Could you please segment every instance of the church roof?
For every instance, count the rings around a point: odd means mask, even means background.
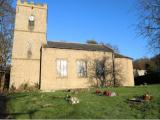
[[[112,49],[107,46],[98,44],[88,44],[74,43],[62,42],[58,42],[48,41],[47,44],[47,48],[52,48],[67,49],[80,50],[95,51],[101,51],[110,52],[114,52]],[[118,53],[115,53],[115,58],[125,58],[132,59],[132,58],[122,55]]]
[[[134,59],[120,54],[119,53],[115,53],[115,58],[127,58],[132,60]]]
[[[108,52],[112,52],[114,51],[110,48],[104,45],[92,44],[86,44],[74,43],[60,42],[54,42],[48,41],[47,44],[47,48],[52,48],[67,49],[81,50],[94,51],[103,51]]]

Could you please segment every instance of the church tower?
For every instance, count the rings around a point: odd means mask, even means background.
[[[27,0],[21,1],[22,0],[17,0],[16,13],[14,36],[12,54],[11,73],[11,78],[10,85],[14,85],[17,89],[21,84],[27,83],[31,85],[36,84],[34,83],[39,83],[40,70],[40,66],[41,48],[47,44],[46,38],[47,18],[47,5],[45,4],[36,4],[33,2],[27,2]]]

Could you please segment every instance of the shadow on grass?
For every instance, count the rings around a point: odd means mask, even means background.
[[[7,111],[7,99],[6,95],[0,94],[0,119],[2,119],[6,118],[5,112],[6,114]]]
[[[17,115],[18,116],[23,115],[28,115],[29,117],[29,119],[33,119],[34,112],[35,113],[40,110],[31,110],[27,112],[11,113],[6,113],[8,112],[4,113],[1,113],[0,115],[0,119],[15,119]]]
[[[15,99],[27,96],[25,95],[18,95],[15,97],[6,97],[8,96],[4,94],[0,94],[0,119],[12,119],[17,116],[22,115],[28,115],[30,120],[31,119],[34,118],[31,116],[33,116],[35,112],[40,111],[36,109],[27,111],[27,112],[13,113],[9,113],[8,109],[7,108],[7,102],[11,99]]]

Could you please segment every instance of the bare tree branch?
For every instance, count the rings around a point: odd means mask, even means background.
[[[142,36],[147,39],[150,50],[154,51],[154,53],[158,53],[159,55],[160,51],[160,0],[138,0],[137,2],[139,6],[138,7],[139,23],[137,25],[138,34],[141,36]]]
[[[12,4],[12,0],[0,0],[0,14],[1,12],[0,21],[0,66],[4,66],[3,67],[7,65],[7,63],[9,63],[11,55],[11,51],[12,41],[13,35],[14,19],[14,11],[13,9],[15,8],[11,8]]]

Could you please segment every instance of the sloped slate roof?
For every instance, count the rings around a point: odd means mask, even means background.
[[[67,49],[81,50],[94,51],[101,51],[110,52],[114,52],[112,49],[104,45],[94,44],[87,44],[73,43],[62,42],[58,42],[48,41],[47,44],[47,48],[52,48]],[[126,56],[116,53],[115,54],[115,58],[124,58],[133,59],[131,58]]]
[[[90,44],[86,44],[74,43],[60,42],[54,42],[48,41],[47,44],[47,48],[52,48],[67,49],[81,50],[94,51],[103,51],[108,52],[112,52],[114,51],[110,48],[104,45]]]
[[[132,60],[134,59],[129,57],[116,53],[115,54],[115,58],[127,58]]]

